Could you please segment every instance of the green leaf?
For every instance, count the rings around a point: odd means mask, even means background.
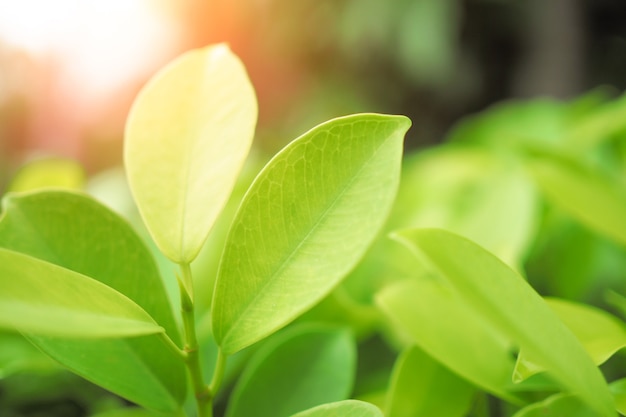
[[[139,209],[146,224],[161,251],[175,263],[189,263],[196,257],[213,224],[228,198],[251,145],[257,116],[257,106],[254,92],[242,63],[224,43],[188,52],[176,59],[151,79],[136,98],[127,121],[124,157],[130,186]]]
[[[285,325],[323,298],[357,263],[383,224],[395,196],[399,180],[403,137],[411,123],[406,117],[369,114],[362,114],[335,119],[318,126],[294,141],[273,158],[256,178],[243,200],[228,236],[217,279],[212,308],[213,328],[217,342],[226,354],[230,354],[252,344]]]
[[[324,403],[346,399],[352,388],[356,364],[356,348],[352,336],[344,329],[320,326],[308,326],[304,325],[289,330],[270,341],[253,357],[238,382],[233,392],[226,415],[228,417],[286,417],[296,412]]]
[[[436,361],[422,350],[416,347],[411,347],[404,351],[398,359],[394,368],[392,379],[387,398],[385,417],[430,417],[434,416],[461,417],[465,416],[470,408],[475,388]]]
[[[87,196],[59,191],[49,191],[29,194],[9,195],[3,200],[4,215],[0,220],[0,246],[59,265],[95,279],[127,296],[149,313],[176,343],[180,341],[179,333],[156,266],[149,252],[128,224],[111,211]],[[171,413],[178,409],[186,395],[186,376],[184,364],[168,347],[159,335],[124,339],[84,340],[32,336],[28,338],[40,349],[71,370],[89,380],[144,407]]]
[[[579,399],[574,396],[566,394],[556,394],[543,401],[529,405],[516,413],[513,417],[596,417],[597,413],[591,410],[583,404]]]
[[[515,364],[511,354],[512,347],[508,341],[465,303],[462,297],[443,281],[432,279],[411,279],[392,284],[376,295],[376,303],[379,307],[397,328],[406,333],[412,343],[418,346],[434,359],[462,377],[493,394],[513,402],[521,402],[505,389],[511,382],[511,375]]]
[[[612,382],[609,387],[613,395],[615,400],[616,408],[621,415],[626,415],[626,378],[623,378]]]
[[[582,344],[596,365],[600,365],[610,358],[614,353],[626,346],[626,329],[624,323],[608,313],[593,307],[564,300],[550,298],[546,299],[549,306],[574,334]],[[527,378],[534,374],[543,370],[540,366],[536,364],[521,351],[518,357],[514,378],[518,382]]]
[[[462,119],[451,131],[447,138],[448,142],[459,141],[477,143],[487,145],[509,147],[527,143],[535,143],[541,146],[558,143],[563,136],[566,126],[567,107],[563,103],[548,99],[527,101],[510,101],[497,104],[485,111]]]
[[[383,417],[383,415],[378,408],[371,404],[365,402],[354,400],[347,400],[321,405],[293,415],[292,417]]]
[[[550,201],[587,226],[600,233],[622,244],[626,244],[626,187],[623,182],[576,162],[557,157],[544,156],[536,157],[528,164],[538,184]]]
[[[59,368],[59,365],[41,352],[20,334],[12,331],[0,331],[0,381],[5,378],[15,374],[31,371],[38,371],[49,372]]]
[[[143,309],[122,294],[95,280],[75,272],[23,254],[0,248],[0,274],[3,278],[0,282],[0,327],[38,335],[84,338],[127,337],[159,333],[164,331]]]
[[[624,132],[626,128],[626,95],[622,95],[621,97],[596,106],[581,117],[574,119],[567,131],[567,142],[569,146],[582,150],[593,148],[618,133]]]
[[[520,163],[509,155],[473,147],[450,145],[419,154],[405,163],[398,199],[393,211],[394,229],[433,227],[446,229],[470,238],[496,254],[512,266],[519,265],[527,251],[535,229],[537,198],[532,182],[524,172]]]
[[[572,393],[577,395],[601,416],[615,416],[613,402],[606,383],[602,375],[576,338],[550,309],[543,299],[531,288],[523,278],[486,250],[466,239],[446,231],[434,229],[425,229],[400,232],[395,237],[409,248],[422,254],[428,262],[446,278],[472,309],[502,333],[506,335]]]
[[[21,168],[14,177],[9,186],[7,191],[14,192],[20,192],[36,190],[42,188],[48,187],[63,188],[78,190],[83,187],[85,180],[85,175],[82,166],[74,161],[57,158],[48,158],[31,162]]]
[[[94,414],[89,417],[159,417],[158,415],[148,411],[140,409],[134,408],[125,408],[123,409],[111,410],[100,413]]]

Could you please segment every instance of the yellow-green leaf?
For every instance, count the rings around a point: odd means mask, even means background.
[[[471,405],[475,389],[467,382],[456,375],[419,348],[412,346],[404,351],[398,359],[393,371],[392,381],[388,391],[385,417],[430,417],[434,416],[461,417],[466,415]]]
[[[85,182],[85,174],[81,165],[74,161],[65,159],[55,158],[48,158],[33,161],[25,165],[16,173],[9,186],[7,191],[16,192],[30,191],[50,187],[78,190],[82,188]]]
[[[453,288],[462,295],[464,301],[486,321],[524,350],[570,392],[577,395],[596,412],[601,416],[615,416],[614,404],[606,382],[601,373],[577,339],[550,309],[545,302],[522,277],[492,254],[473,242],[452,233],[437,229],[405,230],[395,236],[409,248],[422,254],[429,264],[450,282]]]
[[[552,298],[546,298],[548,305],[567,326],[584,346],[596,365],[600,365],[610,358],[614,353],[626,346],[626,328],[624,323],[612,315],[597,308],[569,301]],[[514,379],[518,382],[525,379],[538,372],[544,371],[542,367],[533,362],[532,358],[527,357],[522,349],[519,355],[514,375]]]
[[[410,338],[411,342],[419,347],[436,360],[458,375],[489,392],[513,402],[519,402],[515,395],[510,393],[506,389],[510,382],[515,363],[510,353],[511,349],[510,343],[466,304],[462,298],[447,283],[432,279],[409,279],[391,285],[376,295],[376,304],[396,327]]]
[[[345,400],[337,402],[321,405],[298,413],[291,416],[294,417],[383,417],[383,415],[379,409],[373,405],[362,401],[354,400]]]
[[[624,182],[572,160],[568,160],[554,156],[545,155],[534,158],[529,165],[538,184],[550,202],[562,209],[586,226],[622,244],[626,244],[626,186]]]
[[[152,334],[163,332],[162,328],[140,307],[122,294],[95,280],[65,268],[16,252],[0,248],[0,327],[18,330],[22,332],[44,335],[84,338],[126,337]]]
[[[318,126],[294,141],[273,158],[257,177],[244,198],[229,233],[220,266],[213,299],[212,318],[216,341],[227,354],[233,353],[259,340],[288,323],[326,296],[360,259],[380,229],[388,214],[398,187],[404,134],[411,124],[407,117],[370,114],[360,114],[335,119]]]
[[[213,224],[228,198],[251,145],[257,116],[257,106],[254,91],[241,62],[226,45],[221,44],[187,52],[172,62],[151,79],[136,98],[127,121],[124,155],[130,186],[145,223],[161,251],[174,262],[190,262],[196,257]]]

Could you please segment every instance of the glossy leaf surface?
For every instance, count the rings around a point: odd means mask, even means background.
[[[333,403],[321,405],[313,408],[293,415],[292,417],[383,417],[383,415],[379,409],[373,405],[362,401],[352,400],[346,400]]]
[[[540,296],[527,284],[525,280],[493,255],[473,242],[452,233],[436,229],[403,231],[395,236],[411,249],[420,252],[429,263],[445,277],[469,305],[487,321],[519,346],[566,388],[577,395],[601,416],[615,416],[613,402],[603,376],[575,337],[550,309]]]
[[[150,254],[141,241],[125,221],[89,197],[66,192],[51,191],[8,196],[3,200],[4,215],[0,221],[0,246],[59,265],[98,280],[125,295],[139,305],[163,327],[174,341],[178,342],[180,338],[158,271]],[[30,340],[51,357],[85,378],[145,407],[170,412],[177,409],[185,397],[186,387],[186,375],[183,362],[172,353],[158,335],[123,339],[110,339],[96,341],[30,336]]]
[[[233,353],[261,339],[289,322],[323,298],[359,260],[382,225],[389,211],[397,190],[402,152],[403,137],[411,122],[403,116],[364,114],[335,119],[318,126],[294,141],[272,159],[254,181],[242,203],[231,228],[221,262],[213,300],[213,328],[217,342],[226,353]]]
[[[353,386],[356,362],[356,347],[351,335],[345,330],[336,328],[301,326],[287,331],[273,340],[255,355],[242,375],[233,392],[226,415],[228,417],[287,417],[294,413],[322,404],[347,399]]]
[[[608,313],[596,308],[560,299],[548,298],[547,303],[556,314],[567,326],[578,339],[591,357],[596,365],[600,365],[610,358],[614,353],[626,346],[626,325],[621,321]],[[534,364],[530,358],[525,358],[524,351],[520,351],[514,377],[518,382],[534,374],[543,370],[540,366]]]
[[[65,268],[16,252],[0,248],[0,298],[0,327],[38,335],[87,338],[126,337],[164,332],[143,309],[122,294],[95,280]]]
[[[475,388],[436,361],[422,350],[416,347],[411,347],[404,351],[398,359],[394,368],[391,385],[388,392],[385,415],[387,417],[429,417],[433,416],[462,417],[466,415],[470,407]]]
[[[219,213],[227,201],[251,145],[257,116],[257,107],[255,94],[242,64],[226,45],[222,44],[188,52],[171,63],[151,79],[136,98],[127,121],[124,154],[129,183],[144,221],[161,251],[174,262],[189,262],[195,258]]]
[[[587,226],[600,233],[613,239],[622,244],[626,244],[626,184],[576,162],[554,157],[547,157],[535,158],[530,165],[538,184],[550,201]]]
[[[376,298],[376,303],[389,319],[417,345],[429,355],[457,374],[480,387],[498,396],[516,402],[515,396],[506,390],[510,382],[515,363],[511,355],[511,347],[509,342],[470,308],[458,294],[444,282],[432,279],[417,279],[398,282],[384,289]]]

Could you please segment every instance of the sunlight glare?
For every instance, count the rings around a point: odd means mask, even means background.
[[[132,79],[165,58],[176,46],[179,40],[180,31],[176,21],[156,9],[154,1],[144,0],[21,0],[9,2],[0,2],[0,42],[26,51],[37,58],[52,60],[60,65],[67,82],[80,89],[87,89],[82,93],[102,94]]]

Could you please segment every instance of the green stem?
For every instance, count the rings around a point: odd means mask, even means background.
[[[179,281],[181,300],[181,307],[185,337],[186,364],[189,372],[194,393],[198,412],[198,417],[212,417],[212,396],[208,386],[203,379],[200,358],[199,345],[197,339],[196,332],[194,306],[192,298],[190,295],[191,289],[191,271],[188,263],[181,263],[180,266],[182,277]]]

